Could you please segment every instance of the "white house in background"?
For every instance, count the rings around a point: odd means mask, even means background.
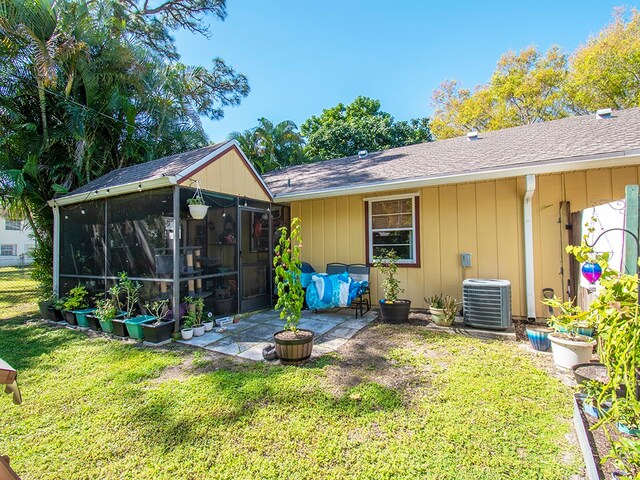
[[[31,236],[32,230],[26,221],[20,220],[9,219],[4,212],[0,212],[0,266],[13,266],[32,263],[32,259],[30,253],[34,246],[34,241]]]

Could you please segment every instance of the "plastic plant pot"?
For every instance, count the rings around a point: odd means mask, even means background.
[[[640,428],[632,428],[622,423],[618,422],[617,425],[618,430],[623,433],[637,437],[640,436]]]
[[[71,325],[77,325],[77,322],[75,312],[71,311],[64,310],[63,313],[64,313],[64,317],[68,324]]]
[[[170,339],[172,334],[174,325],[174,321],[166,321],[159,323],[146,323],[141,325],[142,329],[143,329],[144,339],[147,342],[156,344],[164,342]]]
[[[65,320],[64,316],[61,310],[57,309],[52,306],[51,307],[47,307],[50,313],[50,318],[58,322],[64,322]]]
[[[123,318],[117,318],[113,320],[112,319],[113,334],[120,337],[126,337],[128,336],[128,332],[125,323],[125,319]]]
[[[73,311],[75,315],[76,321],[79,326],[84,327],[89,327],[89,323],[87,319],[87,314],[91,314],[91,313],[95,312],[95,308],[90,308],[92,309],[85,309]]]
[[[114,331],[114,324],[112,320],[103,320],[99,319],[98,318],[100,327],[104,332],[109,333],[113,333]]]
[[[87,314],[86,317],[89,328],[93,330],[100,331],[101,329],[99,318],[97,317],[93,314]]]
[[[135,339],[140,340],[144,339],[144,331],[142,327],[142,323],[147,323],[156,320],[156,317],[149,315],[140,315],[130,319],[125,320],[125,324],[130,337]]]

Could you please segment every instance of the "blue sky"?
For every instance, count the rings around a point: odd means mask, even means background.
[[[183,32],[175,34],[183,62],[208,66],[212,57],[219,56],[249,79],[251,91],[240,106],[226,109],[224,120],[203,122],[212,141],[224,140],[231,131],[254,127],[259,117],[264,116],[275,122],[289,119],[300,125],[305,119],[341,102],[348,103],[361,94],[381,100],[383,110],[400,120],[429,115],[433,109],[429,101],[432,93],[445,78],[456,78],[469,87],[488,80],[500,55],[507,50],[519,50],[529,45],[535,45],[544,50],[555,43],[570,52],[612,20],[612,10],[620,1],[597,0],[479,1],[430,1],[300,0],[227,0],[228,18],[223,22],[211,19],[212,38],[208,39]],[[626,5],[638,7],[639,1],[626,1]]]

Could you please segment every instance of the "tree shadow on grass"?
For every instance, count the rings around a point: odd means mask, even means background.
[[[292,367],[262,366],[249,365],[231,371],[221,370],[193,376],[185,380],[164,382],[138,394],[135,405],[126,414],[126,422],[143,431],[144,436],[166,451],[182,444],[197,443],[203,439],[203,431],[215,433],[218,428],[225,432],[241,431],[255,419],[261,417],[260,411],[285,412],[288,418],[307,414],[321,418],[338,418],[347,416],[351,419],[363,418],[381,411],[392,411],[403,408],[400,394],[393,389],[372,382],[362,383],[347,390],[340,396],[336,397],[323,388],[317,368],[297,369]]]
[[[80,341],[80,333],[61,328],[51,327],[28,320],[23,316],[0,322],[0,353],[3,359],[19,371],[36,366],[41,363],[40,356],[51,353],[57,349],[62,348],[73,342]]]

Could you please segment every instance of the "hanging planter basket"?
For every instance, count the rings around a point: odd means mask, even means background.
[[[188,200],[187,201],[190,213],[193,219],[200,220],[204,219],[207,213],[209,206],[205,203],[200,186],[199,181],[195,184],[197,185],[196,190],[193,197]]]

